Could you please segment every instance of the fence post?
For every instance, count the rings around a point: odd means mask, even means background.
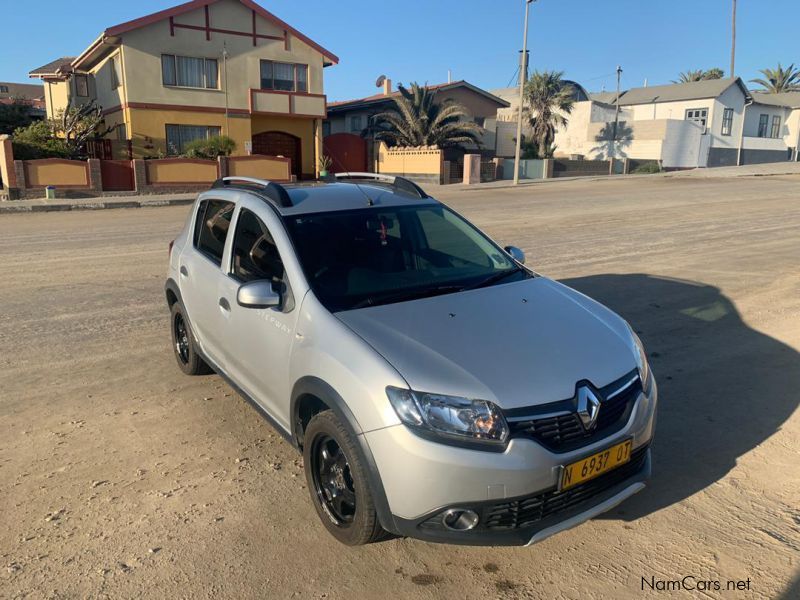
[[[553,178],[554,172],[554,159],[550,158],[543,160],[543,178],[548,179]]]
[[[440,184],[445,185],[450,183],[451,163],[452,162],[444,160],[446,161],[442,161],[442,164],[440,180]]]
[[[463,184],[473,184],[480,183],[480,162],[481,154],[465,154],[464,158]]]
[[[2,180],[3,185],[8,191],[10,200],[11,189],[17,187],[16,174],[14,167],[13,148],[10,136],[6,135],[0,135],[0,180]]]
[[[495,157],[493,160],[495,167],[495,180],[500,180],[504,178],[504,167],[505,163],[504,158],[499,157]]]
[[[218,156],[218,178],[228,177],[230,172],[229,165],[229,157],[225,156]]]
[[[623,161],[623,174],[627,174],[626,175],[630,173],[630,159],[626,157],[626,158],[622,159]]]
[[[134,181],[134,185],[135,191],[139,194],[147,193],[148,184],[147,180],[146,163],[144,159],[133,159]]]
[[[16,182],[16,186],[24,195],[24,192],[27,187],[27,182],[25,170],[24,165],[24,161],[18,160],[14,160],[13,163],[15,175]]]
[[[103,190],[102,183],[102,175],[100,159],[91,158],[87,160],[87,172],[89,188],[93,192],[101,195]]]

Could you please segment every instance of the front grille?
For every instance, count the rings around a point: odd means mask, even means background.
[[[647,447],[635,450],[629,462],[599,477],[564,491],[552,490],[522,499],[487,506],[480,521],[485,528],[495,530],[524,528],[535,524],[545,518],[570,509],[591,498],[608,490],[634,475],[643,468],[646,458]]]
[[[509,423],[511,437],[525,437],[533,439],[554,452],[568,452],[614,434],[626,424],[632,412],[635,402],[642,390],[641,382],[637,376],[635,382],[624,388],[631,380],[632,375],[628,375],[599,390],[601,405],[596,427],[590,431],[585,430],[574,408],[574,404],[567,401],[556,402],[553,406],[563,408],[565,404],[570,404],[570,412],[553,416],[541,417],[533,416],[529,419],[514,417]],[[539,413],[548,410],[548,406],[535,407]],[[514,409],[514,415],[518,414],[525,409]]]

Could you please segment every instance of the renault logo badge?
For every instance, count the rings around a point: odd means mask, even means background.
[[[596,427],[598,417],[601,403],[596,394],[588,386],[580,386],[577,391],[577,413],[585,430],[590,431]]]

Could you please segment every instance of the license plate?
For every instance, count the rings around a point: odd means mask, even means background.
[[[560,490],[565,490],[595,478],[631,460],[632,441],[630,439],[563,467]]]

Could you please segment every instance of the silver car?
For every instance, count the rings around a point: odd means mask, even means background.
[[[290,443],[301,451],[312,502],[325,528],[345,545],[365,544],[391,534],[456,544],[525,546],[605,512],[643,488],[651,472],[649,446],[654,434],[657,391],[640,339],[623,319],[595,301],[525,267],[523,253],[515,247],[502,248],[450,208],[432,198],[410,180],[371,174],[342,174],[334,181],[289,185],[247,178],[223,178],[197,199],[182,232],[171,245],[166,292],[177,364],[187,375],[216,371],[250,401]]]

